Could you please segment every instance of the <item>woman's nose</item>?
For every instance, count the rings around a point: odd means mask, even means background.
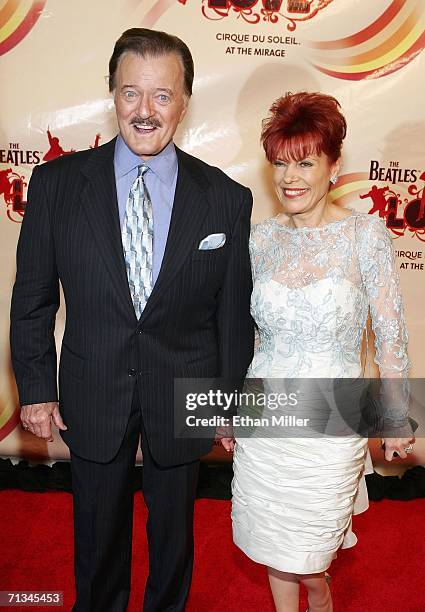
[[[283,177],[284,182],[288,183],[292,183],[296,178],[296,172],[294,167],[292,164],[288,164],[285,168],[284,172]]]

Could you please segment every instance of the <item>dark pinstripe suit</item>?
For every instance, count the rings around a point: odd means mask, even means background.
[[[22,405],[57,400],[56,355],[53,334],[55,314],[59,304],[59,279],[62,284],[66,303],[66,327],[62,345],[59,373],[60,410],[68,430],[61,433],[75,461],[85,465],[90,478],[95,478],[92,466],[111,465],[126,452],[126,469],[134,463],[135,437],[129,423],[142,435],[143,450],[150,453],[150,460],[163,474],[182,464],[191,464],[210,449],[211,441],[175,439],[173,435],[173,377],[243,377],[251,359],[253,347],[253,326],[249,311],[251,276],[248,250],[249,220],[252,202],[250,191],[234,182],[218,169],[209,166],[177,149],[179,170],[169,234],[160,274],[140,320],[136,320],[128,286],[122,248],[113,165],[114,141],[100,147],[60,158],[35,169],[30,183],[27,209],[18,245],[17,276],[12,298],[11,331],[12,358]],[[225,247],[210,251],[198,251],[198,244],[206,235],[224,232],[227,237]],[[76,610],[124,610],[122,603],[85,607],[77,602]],[[183,604],[150,604],[145,602],[145,610],[179,610]],[[182,485],[171,477],[168,496],[175,501]],[[113,485],[107,484],[102,503],[107,505]],[[151,533],[150,544],[154,547],[155,533]],[[124,494],[117,486],[117,499]],[[110,571],[101,575],[109,580]],[[115,479],[125,479],[124,472]],[[80,499],[90,494],[85,490]]]

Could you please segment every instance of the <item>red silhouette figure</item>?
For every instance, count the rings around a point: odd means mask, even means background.
[[[358,196],[362,199],[369,197],[373,200],[373,207],[369,210],[369,214],[372,214],[378,211],[379,213],[379,217],[384,218],[387,216],[387,201],[384,194],[389,191],[389,187],[385,187],[379,188],[374,184],[371,189],[368,193]]]
[[[101,136],[98,132],[96,135],[95,141],[93,145],[90,145],[90,148],[97,148],[99,145],[99,143]]]
[[[4,195],[4,197],[6,204],[10,204],[12,201],[12,184],[9,180],[9,177],[12,173],[12,169],[10,168],[5,170],[0,171],[0,195]]]
[[[47,131],[50,147],[49,151],[44,155],[43,160],[45,161],[49,161],[61,156],[69,154],[75,152],[75,150],[65,151],[62,148],[59,143],[59,138],[53,137],[49,129]]]

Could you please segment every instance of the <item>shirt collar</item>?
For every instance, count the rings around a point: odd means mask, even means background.
[[[144,162],[159,179],[168,186],[172,185],[177,171],[178,163],[174,142],[170,141],[166,147],[158,154],[150,159],[146,162]],[[135,154],[127,145],[121,135],[118,135],[115,146],[114,158],[114,162],[117,178],[121,178],[139,166],[143,162],[140,157]]]

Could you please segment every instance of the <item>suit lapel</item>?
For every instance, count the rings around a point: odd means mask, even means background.
[[[142,314],[140,322],[144,322],[152,311],[155,305],[179,271],[181,267],[193,248],[193,241],[209,209],[206,193],[209,183],[196,162],[190,157],[176,147],[178,162],[178,175],[169,231],[160,273]]]
[[[82,171],[88,180],[82,195],[84,209],[98,247],[118,294],[122,299],[130,315],[137,321],[129,289],[122,246],[114,168],[115,139],[94,150]],[[206,193],[209,183],[199,166],[194,160],[176,147],[178,159],[178,175],[169,231],[160,273],[139,322],[144,322],[161,296],[177,274],[193,247],[193,237],[196,236],[209,208]]]
[[[128,284],[123,252],[117,198],[114,168],[114,162],[115,138],[114,140],[94,150],[82,171],[88,180],[82,195],[85,212],[91,227],[98,247],[108,271],[115,286],[117,293],[122,299],[131,316],[136,319]]]

